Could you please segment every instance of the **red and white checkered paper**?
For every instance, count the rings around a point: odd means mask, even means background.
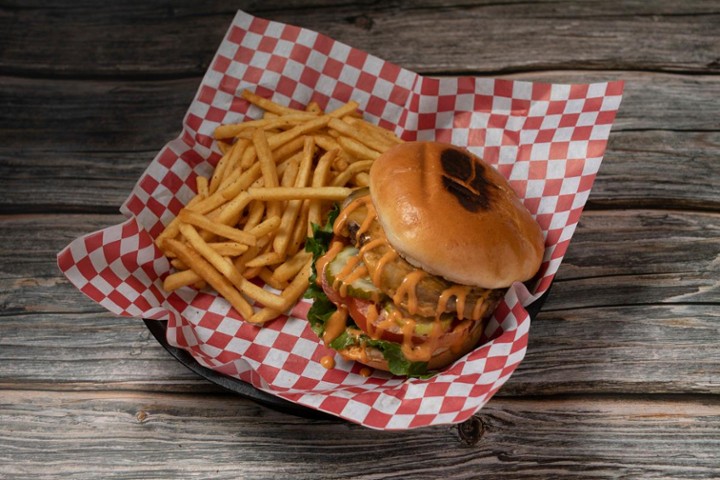
[[[168,143],[150,164],[121,209],[128,221],[77,239],[57,255],[59,266],[73,284],[95,301],[117,315],[168,320],[168,343],[187,350],[201,364],[278,396],[377,429],[402,429],[461,422],[475,414],[508,379],[526,353],[530,319],[525,307],[549,288],[569,243],[595,179],[621,99],[622,81],[581,85],[556,85],[471,77],[426,78],[307,29],[261,19],[239,11],[222,42],[183,121],[182,135]],[[194,194],[195,176],[209,175],[221,155],[211,136],[217,125],[258,117],[261,113],[238,95],[245,88],[285,105],[300,109],[312,100],[331,110],[352,99],[359,102],[365,118],[395,132],[405,140],[439,140],[466,147],[496,167],[507,178],[541,226],[546,238],[546,250],[539,280],[531,293],[521,283],[513,286],[490,320],[481,346],[430,379],[406,379],[375,371],[369,378],[359,375],[360,366],[336,356],[337,367],[329,370],[321,366],[320,358],[333,353],[318,340],[305,319],[310,303],[302,300],[288,315],[259,328],[243,321],[225,300],[212,293],[183,289],[169,294],[162,289],[162,280],[172,269],[152,241]]]

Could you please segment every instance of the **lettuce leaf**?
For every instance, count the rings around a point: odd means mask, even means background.
[[[396,375],[412,377],[429,378],[436,373],[427,371],[427,362],[411,362],[403,355],[400,344],[378,339],[374,339],[364,334],[358,336],[349,334],[347,330],[329,344],[330,348],[337,350],[341,350],[353,346],[363,344],[378,349],[388,363],[389,371]]]
[[[327,297],[323,290],[317,283],[317,273],[315,264],[319,258],[327,252],[330,243],[333,237],[333,225],[339,213],[339,207],[336,203],[329,213],[327,223],[323,226],[315,224],[312,225],[313,236],[307,239],[305,245],[305,250],[313,254],[312,274],[309,280],[309,286],[305,293],[305,297],[314,301],[309,311],[307,316],[313,330],[321,338],[325,329],[325,325],[330,316],[338,309]]]

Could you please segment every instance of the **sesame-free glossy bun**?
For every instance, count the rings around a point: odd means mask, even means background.
[[[370,194],[380,222],[391,245],[410,263],[432,274],[441,276],[455,283],[491,289],[509,287],[513,282],[528,280],[536,274],[540,266],[544,250],[544,239],[540,228],[502,175],[465,149],[437,142],[410,142],[395,146],[376,159],[370,171]]]

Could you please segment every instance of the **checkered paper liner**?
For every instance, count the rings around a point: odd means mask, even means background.
[[[548,289],[566,251],[598,171],[610,130],[621,100],[623,82],[559,85],[474,77],[426,78],[312,31],[238,12],[217,52],[184,119],[181,134],[162,149],[144,173],[120,210],[129,218],[124,223],[78,238],[58,254],[58,264],[69,280],[92,299],[116,315],[168,320],[167,337],[169,344],[186,350],[202,365],[289,400],[376,429],[404,429],[464,421],[478,411],[507,380],[526,354],[530,321],[526,307]],[[519,283],[512,286],[488,323],[481,346],[430,379],[404,379],[379,371],[366,378],[358,373],[361,366],[337,356],[334,370],[321,367],[320,358],[333,353],[314,334],[305,318],[310,304],[304,300],[285,316],[261,328],[248,324],[217,294],[185,288],[168,294],[162,288],[162,279],[172,270],[152,241],[193,195],[196,175],[208,176],[221,155],[211,136],[217,125],[258,117],[261,112],[238,96],[245,88],[285,105],[301,109],[312,100],[331,110],[352,99],[359,102],[365,118],[395,132],[405,140],[438,140],[466,147],[496,167],[505,176],[542,227],[546,240],[546,251],[539,276],[531,292]]]

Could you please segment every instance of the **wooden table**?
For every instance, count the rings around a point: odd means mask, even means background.
[[[370,6],[317,0],[249,2],[116,2],[102,6],[73,2],[1,2],[0,10],[0,478],[472,478],[719,478],[720,470],[720,5],[717,1],[555,2],[377,2]],[[554,82],[626,81],[625,95],[596,184],[546,306],[532,326],[527,357],[506,385],[476,417],[477,438],[461,441],[454,426],[438,427],[398,433],[379,432],[334,420],[310,420],[273,411],[227,392],[190,372],[163,350],[140,320],[115,318],[74,289],[58,271],[54,255],[74,237],[121,221],[118,208],[159,148],[179,132],[181,119],[237,7],[260,16],[308,27],[426,75],[469,74]]]

